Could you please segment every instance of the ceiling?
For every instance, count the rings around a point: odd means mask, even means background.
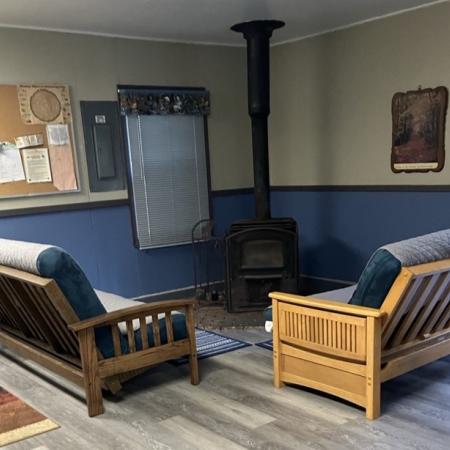
[[[131,37],[202,43],[214,43],[228,45],[243,45],[243,37],[230,31],[229,27],[237,22],[248,20],[270,18],[284,20],[287,26],[275,32],[272,42],[282,42],[315,34],[409,9],[440,2],[427,0],[0,0],[0,25],[8,26]]]

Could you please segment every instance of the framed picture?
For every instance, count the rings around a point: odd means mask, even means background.
[[[415,91],[399,92],[394,95],[392,101],[392,114],[393,128],[392,137],[391,168],[393,172],[438,172],[443,169],[445,160],[445,123],[448,100],[448,91],[446,87],[439,87],[432,89],[419,89]]]

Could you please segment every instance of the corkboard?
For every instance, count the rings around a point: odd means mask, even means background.
[[[44,139],[43,147],[48,148],[50,157],[53,150],[49,147],[47,139],[46,126],[42,124],[25,124],[22,119],[20,112],[16,85],[0,85],[0,142],[9,142],[14,143],[16,137],[37,134],[42,134]],[[55,160],[56,164],[51,164],[52,174],[53,182],[37,183],[28,183],[24,180],[5,183],[0,183],[0,198],[5,197],[16,197],[32,195],[44,195],[42,194],[69,192],[64,187],[59,188],[55,186],[55,179],[57,180],[59,174],[53,172],[61,169],[61,163]],[[76,175],[74,147],[73,140],[73,130],[69,123],[70,142],[69,146],[72,157],[72,164],[65,168],[69,171],[69,178],[77,179]],[[70,191],[75,190],[71,188]]]

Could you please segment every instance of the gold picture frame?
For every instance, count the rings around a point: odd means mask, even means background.
[[[446,87],[441,86],[436,88],[419,89],[414,91],[399,92],[394,95],[392,101],[392,120],[393,126],[392,135],[391,168],[393,172],[438,172],[443,169],[445,161],[445,123],[448,100],[448,91]]]

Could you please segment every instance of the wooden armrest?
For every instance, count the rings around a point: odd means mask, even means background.
[[[132,320],[142,317],[163,312],[167,312],[181,308],[192,307],[197,304],[197,300],[191,299],[181,299],[183,300],[160,301],[142,305],[138,305],[122,309],[97,316],[70,324],[69,327],[72,331],[77,332],[89,328],[94,328],[102,326],[111,325],[121,322]]]
[[[277,292],[269,292],[269,297],[273,299],[298,305],[329,311],[363,317],[369,317],[380,318],[384,317],[386,313],[374,308],[365,307],[357,305],[346,304],[330,300],[326,300],[312,297],[308,297],[292,294]]]

